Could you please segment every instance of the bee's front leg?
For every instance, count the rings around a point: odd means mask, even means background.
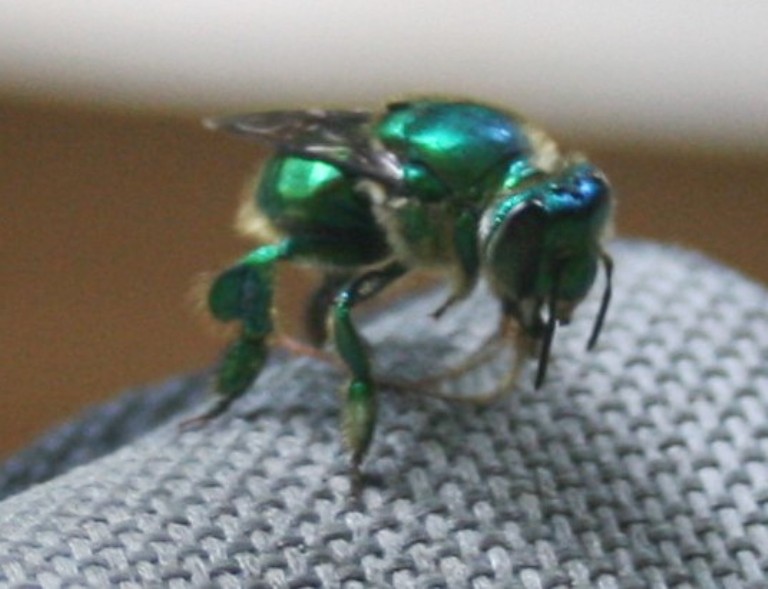
[[[477,283],[480,266],[477,237],[478,214],[471,210],[466,210],[457,217],[452,228],[453,233],[452,238],[455,261],[455,272],[452,291],[448,298],[431,315],[438,320],[447,310],[457,302],[467,297]]]

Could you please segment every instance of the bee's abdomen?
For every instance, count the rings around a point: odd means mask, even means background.
[[[292,156],[276,156],[265,164],[255,195],[257,208],[270,224],[280,232],[295,237],[304,237],[328,242],[330,253],[324,254],[324,249],[318,249],[318,261],[345,265],[368,264],[388,257],[389,250],[385,236],[374,217],[369,200],[355,189],[355,180],[346,175],[335,166],[325,162]]]

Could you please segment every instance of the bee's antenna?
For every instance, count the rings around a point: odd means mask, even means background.
[[[613,259],[605,252],[601,250],[600,257],[603,263],[606,279],[606,283],[603,294],[599,311],[594,324],[593,329],[587,344],[587,350],[591,350],[595,345],[602,328],[612,295],[612,287]]]

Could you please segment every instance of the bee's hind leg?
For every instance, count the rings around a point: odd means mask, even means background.
[[[210,287],[207,302],[209,311],[216,320],[223,322],[237,321],[241,324],[239,334],[226,350],[214,376],[214,388],[219,398],[207,411],[182,423],[181,427],[186,429],[202,424],[224,413],[235,400],[245,393],[261,372],[268,356],[267,339],[273,331],[273,297],[276,262],[290,258],[296,251],[290,238],[278,243],[257,248],[218,275]]]

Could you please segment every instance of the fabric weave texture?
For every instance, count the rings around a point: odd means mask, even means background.
[[[695,253],[651,243],[627,241],[609,245],[616,260],[614,299],[600,342],[591,353],[584,350],[600,294],[600,280],[572,323],[557,332],[547,382],[534,391],[532,362],[509,395],[486,406],[436,399],[419,390],[381,385],[377,433],[365,464],[362,488],[354,491],[339,431],[337,393],[346,379],[342,369],[311,358],[276,354],[253,389],[225,415],[199,429],[181,432],[177,423],[203,409],[208,375],[191,376],[126,394],[60,428],[6,463],[0,476],[0,587],[87,587],[420,588],[765,588],[768,580],[768,292],[742,276]],[[436,322],[429,316],[446,294],[437,290],[405,298],[360,323],[375,353],[376,372],[382,381],[414,379],[455,366],[496,328],[497,305],[483,288]],[[489,369],[509,362],[501,355],[471,377],[456,380],[456,396],[470,396],[498,378]]]

